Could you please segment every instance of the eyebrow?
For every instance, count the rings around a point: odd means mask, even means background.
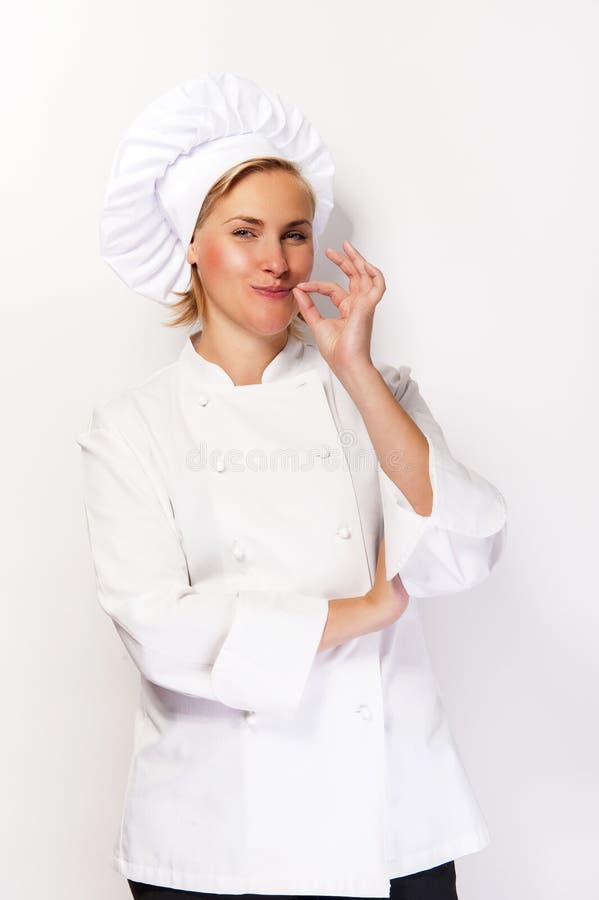
[[[258,226],[263,226],[264,222],[257,218],[246,216],[235,216],[226,220],[221,224],[226,224],[231,221],[235,220],[239,220]],[[284,227],[287,228],[305,224],[311,226],[311,222],[306,219],[298,219],[287,223]]]

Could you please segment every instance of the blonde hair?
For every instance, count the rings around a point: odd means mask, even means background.
[[[276,170],[286,171],[296,176],[308,195],[311,205],[313,218],[316,206],[316,200],[312,187],[302,175],[297,165],[293,161],[279,157],[256,157],[244,161],[228,169],[213,185],[203,201],[194,229],[194,233],[205,221],[210,214],[218,200],[230,191],[237,184],[252,173]],[[182,299],[168,306],[173,316],[171,320],[163,323],[166,327],[194,326],[203,315],[205,307],[206,297],[195,262],[191,267],[189,287],[185,291],[173,292]],[[304,327],[299,323],[306,322],[299,311],[286,328],[288,333],[300,340],[304,340]]]

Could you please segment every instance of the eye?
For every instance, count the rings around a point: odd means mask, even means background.
[[[233,236],[238,236],[243,238],[247,235],[255,236],[253,232],[249,229],[245,228],[239,228],[232,232]],[[290,232],[285,236],[294,236],[298,242],[307,240],[306,236],[300,232]]]

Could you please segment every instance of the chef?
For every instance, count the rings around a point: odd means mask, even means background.
[[[310,280],[315,251],[333,206],[333,158],[300,110],[244,78],[224,72],[192,78],[157,99],[134,121],[116,150],[100,224],[101,255],[128,286],[154,301],[181,309],[192,326],[178,359],[92,411],[89,427],[80,435],[83,499],[99,602],[111,619],[141,677],[131,762],[113,863],[137,897],[167,897],[169,892],[455,899],[455,859],[486,847],[490,835],[454,742],[426,647],[418,609],[421,599],[465,591],[487,578],[505,548],[506,501],[490,482],[455,459],[408,366],[371,359],[370,343],[376,309],[385,291],[384,275],[349,242],[325,251],[349,285]],[[340,315],[322,318],[312,299],[317,292],[330,297]]]

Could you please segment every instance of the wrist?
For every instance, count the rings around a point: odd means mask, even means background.
[[[373,384],[381,380],[382,376],[376,367],[371,363],[361,363],[344,369],[340,373],[335,373],[350,395],[354,398],[359,397],[362,392],[370,393]]]

